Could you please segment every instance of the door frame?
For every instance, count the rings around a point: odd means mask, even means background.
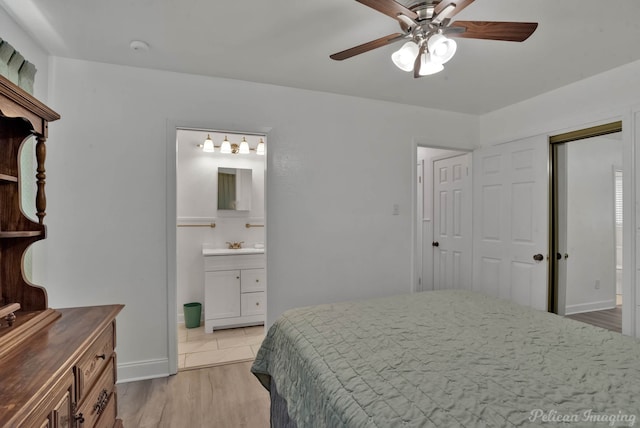
[[[167,284],[166,290],[167,312],[167,334],[168,352],[167,369],[169,376],[178,373],[178,349],[177,324],[178,320],[177,297],[177,134],[178,130],[217,130],[240,134],[255,134],[264,135],[267,142],[272,141],[271,134],[274,128],[248,123],[194,122],[188,120],[166,119],[166,126],[166,222],[166,262]],[[265,257],[268,250],[268,220],[267,211],[269,171],[268,167],[270,152],[267,147],[264,164],[265,172],[264,180],[265,222]],[[247,133],[246,129],[254,130]],[[267,271],[267,284],[268,282],[268,269]],[[265,320],[267,315],[265,308]]]
[[[422,277],[424,255],[422,250],[423,246],[423,218],[419,218],[418,213],[418,203],[423,200],[418,197],[418,191],[421,183],[424,187],[425,181],[423,177],[427,175],[421,170],[421,166],[418,162],[418,148],[422,148],[447,151],[456,153],[443,154],[429,159],[430,164],[439,158],[445,158],[467,153],[471,155],[471,164],[473,161],[473,149],[466,147],[446,146],[428,143],[426,140],[414,138],[413,140],[411,156],[412,160],[411,197],[412,201],[411,218],[411,230],[412,242],[411,263],[411,277],[410,292],[417,292],[424,291],[425,280]],[[422,179],[422,183],[417,182],[421,172],[423,173]],[[432,181],[434,173],[430,173],[430,180]],[[433,260],[433,255],[431,250],[430,260]],[[431,212],[430,218],[432,221],[433,215]],[[473,258],[472,247],[471,250],[471,257]]]
[[[635,210],[632,206],[635,176],[633,165],[633,148],[629,123],[622,118],[617,118],[598,125],[570,131],[549,136],[549,245],[548,312],[558,313],[558,304],[563,298],[559,294],[558,280],[559,268],[557,260],[554,256],[557,252],[559,238],[558,225],[558,149],[560,144],[622,131],[623,149],[623,190],[624,210],[623,235],[630,238],[623,241],[623,311],[622,332],[627,335],[635,336],[635,323],[636,313],[634,304],[636,297],[634,284],[635,272],[631,269],[635,245],[632,241],[631,237],[635,237]]]

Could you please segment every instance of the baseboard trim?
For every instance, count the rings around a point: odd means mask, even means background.
[[[168,358],[163,358],[161,359],[157,359],[118,364],[117,368],[118,374],[118,383],[125,383],[135,381],[166,377],[170,375]]]
[[[610,300],[600,301],[581,304],[571,305],[567,305],[565,315],[571,315],[581,313],[597,311],[602,310],[612,309],[616,307],[616,301],[613,299]]]

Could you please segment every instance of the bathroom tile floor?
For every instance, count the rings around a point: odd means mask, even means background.
[[[178,370],[187,370],[253,360],[265,335],[264,326],[256,326],[217,330],[212,333],[204,333],[204,326],[187,329],[184,324],[178,324]]]

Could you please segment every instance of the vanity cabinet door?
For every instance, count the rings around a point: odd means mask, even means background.
[[[240,270],[231,270],[229,271],[217,271],[205,272],[205,315],[206,319],[212,319],[238,317],[240,316]]]

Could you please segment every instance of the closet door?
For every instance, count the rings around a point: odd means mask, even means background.
[[[548,164],[549,144],[545,135],[481,149],[474,151],[474,289],[541,310],[547,310],[548,240]]]

